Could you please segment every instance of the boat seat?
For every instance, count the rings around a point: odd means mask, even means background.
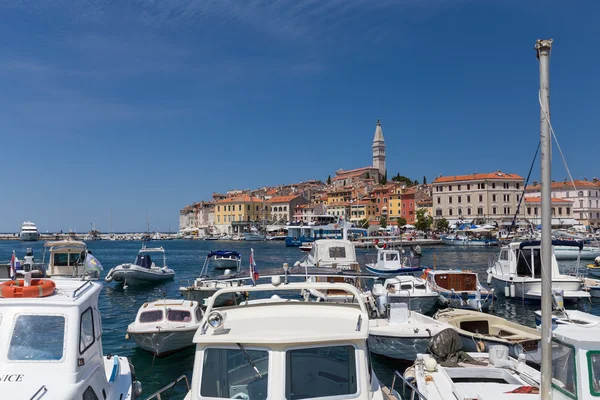
[[[408,322],[409,312],[408,305],[405,303],[389,303],[389,324],[392,325],[404,324]]]

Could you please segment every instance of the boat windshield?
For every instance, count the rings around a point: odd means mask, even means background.
[[[269,355],[268,351],[258,350],[251,350],[243,348],[229,349],[210,348],[205,350],[204,354],[202,379],[200,387],[200,397],[219,398],[236,398],[254,400],[266,400],[268,392],[268,367]]]
[[[541,254],[539,248],[525,248],[518,251],[517,274],[519,276],[524,276],[537,278],[541,278]]]
[[[152,310],[150,311],[146,311],[142,313],[141,314],[139,319],[140,323],[145,323],[162,321],[163,317],[163,311],[161,310]]]
[[[357,371],[355,359],[355,347],[347,345],[348,346],[333,346],[292,350],[286,351],[286,399],[292,400],[356,394],[357,390]]]
[[[553,387],[566,394],[570,397],[577,398],[575,354],[575,349],[571,346],[556,341],[552,341],[552,383]]]
[[[56,315],[17,315],[12,333],[7,358],[11,361],[58,361],[63,360],[65,344],[65,317]]]
[[[189,311],[181,310],[177,310],[169,309],[167,313],[167,318],[169,321],[178,322],[190,322],[191,320],[191,314]]]
[[[329,256],[331,259],[340,258],[346,258],[346,251],[345,247],[339,247],[335,246],[337,247],[330,247],[329,250]]]
[[[135,261],[135,265],[146,268],[151,268],[152,264],[152,259],[151,261],[150,255],[146,254],[142,255],[138,255]]]
[[[590,386],[593,396],[600,396],[600,351],[588,351],[587,355],[588,357],[589,374]]]
[[[85,258],[84,254],[82,258],[82,253],[79,252],[75,253],[53,253],[53,266],[72,266],[78,263],[82,263]]]

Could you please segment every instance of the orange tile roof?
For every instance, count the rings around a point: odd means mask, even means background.
[[[250,195],[237,195],[239,196],[235,196],[220,200],[219,200],[215,203],[219,204],[226,203],[238,203],[257,202],[262,202],[263,200],[259,198],[248,196]]]
[[[267,200],[267,202],[274,203],[286,203],[291,201],[301,196],[299,195],[290,195],[286,196],[277,196],[270,198],[272,199]]]
[[[351,204],[348,202],[337,202],[329,205],[328,208],[336,207],[337,206],[348,206]]]
[[[600,189],[600,181],[593,182],[595,181],[574,180],[575,185],[577,189],[584,188],[589,188]],[[552,182],[551,187],[553,189],[573,190],[573,184],[570,182],[566,182]],[[526,187],[527,191],[541,191],[541,184],[536,185],[530,185]]]
[[[270,195],[271,196],[277,193],[279,191],[276,189],[269,189],[271,190],[267,190],[266,195]]]
[[[478,180],[489,179],[515,179],[524,180],[520,175],[514,174],[504,173],[500,171],[490,173],[477,173],[468,175],[450,176],[445,176],[439,177],[434,180],[434,183],[438,183],[457,182]]]
[[[541,203],[541,197],[539,196],[535,196],[531,197],[524,197],[524,201],[526,202],[537,203]],[[552,197],[551,200],[552,203],[573,203],[573,201],[571,200],[564,199]]]

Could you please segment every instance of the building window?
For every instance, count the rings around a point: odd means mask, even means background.
[[[509,215],[511,214],[511,210],[510,207],[504,207],[504,213],[505,215]]]
[[[538,213],[538,209],[536,206],[534,209],[534,215],[536,215],[537,217]]]
[[[520,183],[516,183],[515,186],[517,190],[520,189]]]
[[[458,186],[457,190],[460,191],[461,191],[461,185],[458,185]]]
[[[217,206],[217,210],[219,213],[220,209],[220,206]]]
[[[448,211],[448,215],[451,216],[453,215],[452,211],[454,210],[450,209]]]
[[[483,200],[483,195],[480,194],[478,197],[479,198],[479,202],[482,202]]]
[[[440,209],[436,209],[436,216],[442,216],[442,210]]]
[[[452,191],[452,185],[449,185],[448,188],[449,191]]]
[[[531,215],[531,207],[527,207],[527,214],[530,215]]]
[[[451,204],[452,204],[452,198],[450,195],[448,198],[448,203]]]
[[[468,184],[467,185],[467,190],[470,190],[470,186],[472,185]]]
[[[495,189],[496,187],[495,181],[493,184],[492,182],[492,189]]]
[[[463,197],[459,196],[457,198],[457,203],[461,203],[462,198]]]
[[[496,202],[496,194],[493,194],[492,197],[492,201],[495,202]]]
[[[570,213],[570,207],[567,207],[566,210],[566,214],[569,215]]]
[[[242,205],[240,205],[242,204],[238,205],[238,211],[241,211],[242,209]]]
[[[470,195],[467,195],[466,198],[467,203],[470,203],[471,202],[471,198]]]
[[[498,208],[494,207],[492,209],[492,214],[495,215],[497,214],[497,209]]]
[[[506,182],[504,183],[503,184],[503,188],[505,189],[509,189],[509,184],[510,183]]]
[[[437,197],[437,204],[441,204],[441,197]]]
[[[478,207],[477,212],[478,215],[483,215],[483,209],[482,207]]]
[[[217,222],[220,223],[220,215],[217,215]]]
[[[459,216],[462,215],[462,210],[460,207],[458,210],[458,214]]]

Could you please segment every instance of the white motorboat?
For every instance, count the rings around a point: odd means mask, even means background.
[[[417,354],[425,352],[432,337],[443,330],[449,328],[449,325],[409,309],[407,303],[389,303],[385,308],[379,310],[385,317],[369,320],[369,348],[373,353],[391,358],[412,361],[416,358]]]
[[[100,273],[103,269],[102,266],[87,248],[86,242],[71,240],[64,240],[60,241],[45,242],[42,263],[46,266],[46,255],[48,252],[46,271],[46,275],[54,279],[82,279],[95,280],[99,279]]]
[[[352,399],[383,399],[385,394],[387,399],[399,399],[399,394],[387,395],[388,390],[383,388],[370,364],[367,340],[369,335],[368,312],[364,302],[342,304],[299,301],[267,301],[232,307],[215,308],[219,296],[233,294],[238,288],[223,288],[209,300],[204,319],[194,338],[196,350],[191,389],[185,398],[189,400],[212,398],[261,399],[283,399],[334,398],[339,400]],[[301,291],[334,289],[347,291],[349,295],[360,299],[360,293],[351,285],[324,283],[296,283],[282,284],[279,276],[273,278],[272,283],[240,287],[254,298],[262,293],[285,292],[289,294]]]
[[[357,260],[354,246],[351,241],[343,239],[321,239],[313,242],[311,249],[303,259],[296,263],[296,265],[307,267],[326,267],[340,269],[348,269],[359,270],[359,265]]]
[[[442,302],[452,308],[461,308],[472,309],[481,311],[490,307],[494,300],[494,290],[489,290],[483,287],[480,283],[477,273],[465,270],[432,270],[428,269],[425,271],[426,279],[432,289],[441,295]]]
[[[539,344],[541,337],[538,330],[518,324],[497,316],[472,310],[450,309],[439,310],[434,316],[434,319],[447,323],[455,329],[461,337],[464,351],[471,352],[488,352],[491,346],[502,345],[508,347],[510,356],[518,358],[521,353],[526,356],[526,361],[538,364],[541,362],[541,353],[539,349]]]
[[[114,355],[103,356],[101,315],[98,309],[98,299],[103,286],[97,282],[68,279],[32,279],[28,287],[22,279],[17,287],[14,280],[0,284],[2,317],[0,321],[0,341],[3,357],[0,367],[3,399],[97,399],[118,400],[135,398],[141,394],[141,386],[138,381],[132,382],[133,370],[126,357]]]
[[[552,316],[552,321],[553,329],[561,325],[570,325],[591,328],[600,328],[600,317],[592,314],[577,310],[566,310],[562,309],[553,311]],[[535,311],[535,321],[538,328],[541,326],[541,311]]]
[[[433,291],[425,279],[408,275],[406,276],[400,276],[386,279],[383,284],[375,284],[373,287],[373,295],[377,298],[378,304],[382,304],[404,302],[408,303],[410,311],[417,311],[424,314],[432,313],[435,309],[440,299],[439,293]]]
[[[459,246],[468,246],[485,247],[496,246],[500,243],[497,238],[493,233],[491,229],[485,229],[476,227],[457,231],[454,233],[447,235],[441,237],[442,243],[446,245]]]
[[[22,225],[20,232],[20,240],[23,241],[37,241],[39,238],[39,234],[38,230],[36,226],[33,222],[29,221],[25,221]]]
[[[531,241],[515,242],[501,248],[498,258],[488,270],[488,283],[494,286],[497,291],[505,296],[522,300],[532,300],[541,301],[541,276],[542,270],[540,241]],[[582,279],[575,276],[561,274],[554,254],[552,260],[552,289],[562,291],[565,300],[577,301],[583,298],[589,298],[590,294],[582,289]],[[582,248],[582,243],[574,241],[562,241],[552,240],[553,246],[561,245]]]
[[[590,275],[594,277],[600,277],[600,256],[595,258],[593,263],[589,264],[586,265],[586,267],[588,275]]]
[[[251,231],[243,233],[243,236],[244,240],[249,241],[266,241],[266,235],[259,232],[257,228],[253,226],[250,230]]]
[[[378,249],[376,262],[366,264],[367,270],[381,276],[392,276],[400,274],[402,275],[407,274],[422,273],[423,268],[418,265],[411,265],[408,257],[402,257],[400,250],[383,248],[385,249]]]
[[[509,357],[509,349],[504,346],[493,346],[489,352],[483,353],[466,353],[460,352],[460,339],[454,331],[448,330],[433,339],[431,348],[435,355],[429,354],[419,354],[414,365],[406,370],[403,376],[398,375],[412,389],[412,393],[407,393],[407,398],[416,398],[431,400],[465,400],[478,399],[482,400],[521,399],[540,399],[539,388],[539,372],[526,364],[524,357],[517,359]],[[461,363],[453,360],[460,353]],[[453,334],[454,340],[449,339]]]
[[[124,285],[131,285],[153,283],[166,281],[174,278],[175,271],[167,267],[165,250],[161,247],[155,248],[148,248],[144,246],[139,252],[134,263],[127,263],[119,265],[111,269],[105,278],[105,282],[112,282],[113,280]],[[151,258],[150,254],[157,254],[162,256],[162,266],[157,266]]]
[[[228,269],[232,270],[239,271],[241,266],[241,254],[235,251],[225,250],[215,250],[217,251],[212,251],[206,256],[205,263],[207,266],[207,271],[214,270],[223,270]]]
[[[128,338],[133,338],[137,346],[158,356],[162,356],[193,346],[193,337],[201,322],[203,313],[199,303],[195,301],[162,299],[151,302],[144,303],[138,311],[135,321],[130,324],[127,329]]]
[[[207,254],[199,276],[191,285],[179,287],[179,290],[184,297],[189,300],[194,300],[202,304],[220,289],[235,286],[240,286],[244,283],[244,279],[231,279],[233,274],[239,273],[241,269],[241,255],[237,252],[225,250],[217,250]],[[223,276],[211,278],[209,274],[214,270],[220,270],[222,266],[231,266],[231,268],[226,269]],[[220,300],[227,303],[232,303],[241,296],[238,294],[226,298],[221,296]],[[214,261],[218,256],[221,264],[213,265]]]

